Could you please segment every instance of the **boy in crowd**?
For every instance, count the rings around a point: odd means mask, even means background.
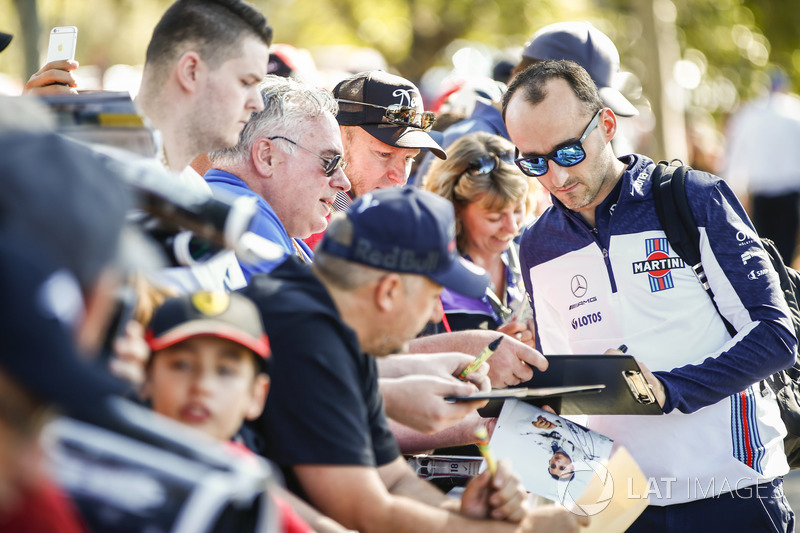
[[[215,292],[197,292],[192,295],[169,299],[156,311],[147,333],[147,341],[153,353],[148,368],[142,396],[150,400],[155,411],[226,442],[236,435],[244,419],[255,419],[262,411],[269,386],[269,378],[266,372],[269,344],[261,327],[259,314],[252,303],[243,297]]]
[[[241,441],[239,431],[244,421],[257,419],[263,409],[269,387],[268,364],[270,353],[267,337],[262,328],[260,315],[254,304],[243,295],[201,291],[196,293],[167,300],[155,313],[147,332],[147,340],[152,352],[142,396],[151,401],[153,409],[158,413],[201,431],[229,445],[232,451],[250,453]],[[312,531],[304,519],[312,523],[317,531],[345,531],[342,527],[317,512],[295,497],[278,489],[278,502],[284,531],[301,532]],[[295,510],[304,517],[296,516]]]

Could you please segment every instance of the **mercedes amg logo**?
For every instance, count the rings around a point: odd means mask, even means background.
[[[570,285],[571,291],[576,298],[582,298],[586,293],[588,289],[588,285],[586,280],[584,276],[580,275],[575,275],[572,279]]]

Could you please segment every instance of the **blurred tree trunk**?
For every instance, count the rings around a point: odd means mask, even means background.
[[[648,67],[647,74],[642,81],[644,92],[650,100],[656,123],[653,133],[653,144],[648,153],[654,160],[679,158],[688,163],[688,153],[684,115],[684,91],[676,82],[673,76],[675,63],[681,58],[674,15],[675,8],[670,0],[635,0],[635,7],[643,27],[644,41],[643,59]]]
[[[25,72],[25,81],[41,67],[41,60],[39,48],[39,42],[41,31],[37,6],[37,0],[13,0],[17,9],[21,28],[21,35],[16,35],[15,39],[21,39],[24,52]]]
[[[419,81],[423,75],[435,62],[441,51],[445,49],[452,41],[464,35],[473,21],[469,14],[469,10],[460,10],[451,5],[440,13],[434,12],[428,0],[410,0],[409,5],[411,13],[412,31],[411,46],[409,52],[403,60],[397,62],[396,67],[406,77],[412,80]]]

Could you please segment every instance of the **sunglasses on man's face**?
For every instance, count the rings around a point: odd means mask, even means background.
[[[583,143],[591,132],[597,127],[602,110],[601,108],[594,116],[578,140],[556,149],[550,153],[545,155],[534,155],[523,157],[517,157],[514,161],[523,173],[529,176],[536,177],[542,176],[548,172],[549,166],[548,161],[551,160],[562,167],[569,167],[577,165],[585,159],[586,153],[583,147]],[[519,155],[518,150],[515,154]]]
[[[468,163],[464,173],[474,176],[486,175],[496,169],[500,161],[503,161],[510,164],[514,164],[514,153],[509,150],[498,153],[488,153],[480,156],[476,159],[472,160]]]
[[[384,106],[363,102],[341,99],[336,100],[340,103],[362,105],[386,110],[383,117],[388,123],[397,125],[408,126],[418,128],[426,132],[430,131],[436,119],[435,113],[428,111],[418,112],[416,108],[397,104],[393,104],[389,106]]]
[[[322,162],[325,175],[330,177],[339,167],[343,172],[346,168],[348,163],[344,160],[342,155],[338,154],[331,158],[324,157],[292,140],[282,136],[273,136],[267,138],[271,140],[278,139],[288,142],[317,157]]]

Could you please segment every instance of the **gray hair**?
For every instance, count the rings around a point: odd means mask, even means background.
[[[209,154],[210,161],[215,165],[224,166],[232,166],[244,163],[249,157],[253,146],[259,138],[277,136],[286,136],[294,140],[298,133],[304,134],[316,119],[329,114],[335,117],[338,111],[338,106],[332,95],[327,91],[297,80],[268,74],[261,83],[260,90],[265,107],[263,111],[253,114],[240,135],[238,144],[234,147],[216,151]],[[294,154],[295,146],[290,143],[284,143],[286,152]]]

